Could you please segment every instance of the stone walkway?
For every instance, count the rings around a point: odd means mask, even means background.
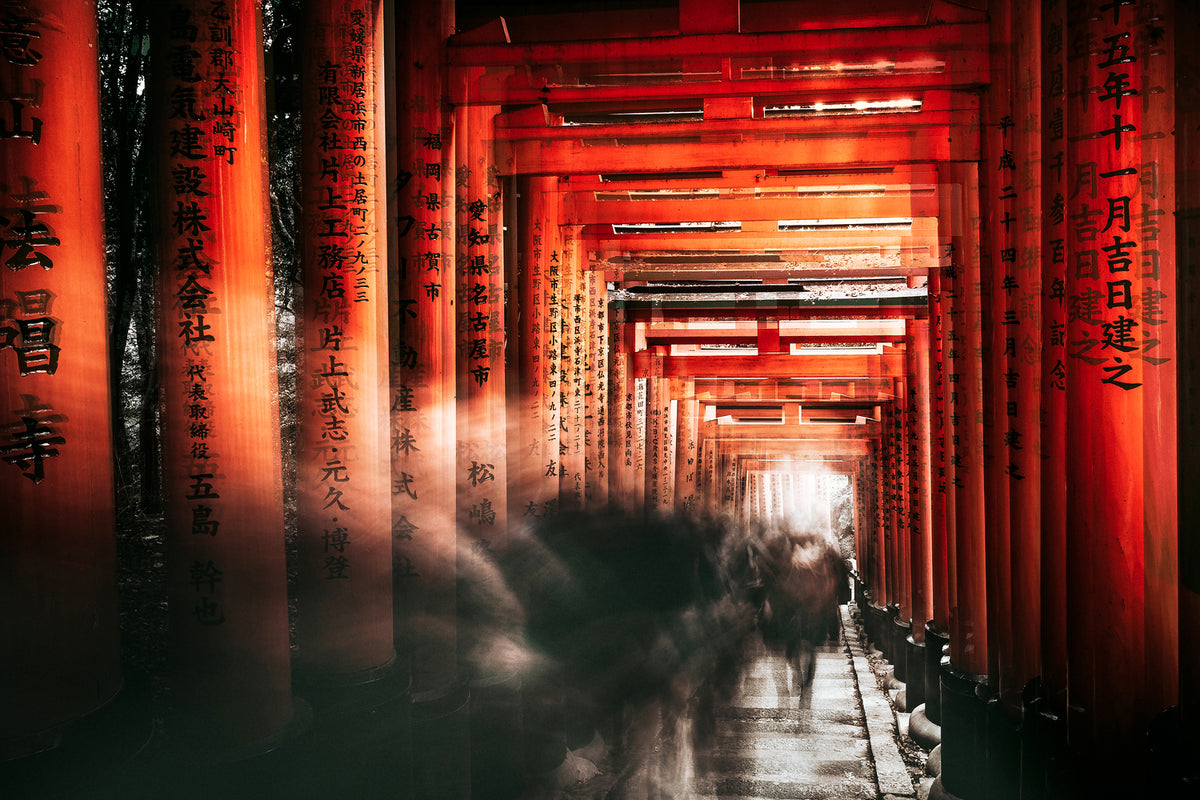
[[[789,692],[788,667],[782,656],[767,651],[756,637],[748,646],[741,675],[728,701],[718,706],[716,737],[709,752],[695,754],[690,779],[690,791],[634,790],[625,794],[631,798],[694,800],[868,800],[916,797],[916,793],[897,745],[893,712],[869,665],[848,613],[843,607],[843,639],[817,649],[815,677],[809,693]]]

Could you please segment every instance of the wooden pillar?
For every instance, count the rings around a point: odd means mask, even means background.
[[[504,287],[500,245],[502,232],[501,193],[493,153],[495,107],[468,105],[455,109],[456,129],[455,149],[456,219],[455,233],[457,292],[456,329],[457,333],[458,435],[456,475],[461,548],[472,557],[503,547],[507,537],[507,448],[504,343]]]
[[[647,380],[645,459],[646,466],[644,477],[647,513],[672,511],[674,503],[675,475],[675,429],[676,405],[673,398],[674,383],[668,378],[652,377]]]
[[[907,456],[909,467],[909,503],[908,524],[911,585],[911,606],[912,636],[917,643],[924,641],[924,624],[933,618],[933,560],[931,506],[931,455],[930,370],[929,365],[930,345],[928,320],[914,319],[906,323],[906,352],[908,367],[908,388],[909,444]]]
[[[647,444],[649,409],[649,378],[639,377],[634,379],[633,404],[634,433],[633,444],[633,511],[638,514],[647,513],[649,506],[646,489],[646,474],[648,461]]]
[[[701,488],[702,498],[701,508],[707,513],[716,514],[722,510],[721,502],[723,489],[722,477],[719,466],[717,441],[711,436],[712,426],[707,420],[702,419],[699,425],[699,438],[702,462],[702,473],[703,480]]]
[[[561,300],[559,311],[561,334],[559,394],[560,408],[560,504],[565,508],[577,510],[584,508],[584,474],[586,469],[584,392],[585,388],[585,361],[588,333],[585,326],[586,288],[582,266],[578,226],[562,226],[561,231]]]
[[[949,631],[950,581],[948,562],[949,538],[953,536],[954,522],[953,489],[953,450],[949,439],[952,429],[948,423],[951,412],[945,355],[948,345],[947,338],[951,331],[948,324],[952,298],[948,298],[942,278],[942,266],[930,269],[929,282],[930,310],[930,360],[932,384],[930,408],[932,454],[931,489],[932,618],[937,628],[944,633]]]
[[[547,288],[546,300],[548,312],[547,333],[545,341],[545,355],[549,377],[547,384],[548,442],[551,446],[551,460],[547,462],[546,475],[553,478],[553,507],[556,513],[562,506],[562,488],[566,475],[564,456],[570,447],[564,436],[563,400],[566,378],[563,372],[563,350],[568,341],[563,335],[569,323],[563,312],[566,294],[563,267],[564,243],[556,181],[539,185],[550,189],[552,193],[541,200],[545,222],[541,231],[542,255],[546,262]]]
[[[1179,486],[1186,487],[1200,486],[1200,457],[1192,443],[1200,439],[1200,411],[1192,400],[1200,389],[1200,286],[1196,283],[1200,272],[1200,93],[1197,89],[1200,72],[1200,55],[1194,47],[1178,46],[1175,52],[1178,79],[1176,101],[1177,148],[1175,158],[1178,279],[1178,380],[1178,441]],[[1190,533],[1200,527],[1200,492],[1186,490],[1179,493],[1179,530],[1186,532],[1179,537],[1179,627],[1181,704],[1187,711],[1187,721],[1194,731],[1200,706],[1200,639],[1193,632],[1200,629],[1200,538]],[[1179,29],[1184,33],[1176,41],[1182,44],[1187,33],[1200,30],[1200,9],[1180,3],[1176,9]]]
[[[940,226],[949,231],[948,244],[952,248],[950,268],[945,272],[954,295],[953,339],[946,353],[950,394],[953,449],[955,521],[951,570],[953,582],[950,612],[951,657],[956,667],[970,674],[985,675],[987,667],[987,636],[984,531],[984,498],[981,352],[980,225],[978,206],[978,167],[972,164],[956,164],[949,166],[953,184],[947,197],[951,207],[940,210]]]
[[[388,215],[390,255],[389,272],[389,314],[391,481],[394,597],[396,640],[411,656],[414,692],[446,693],[457,679],[456,577],[457,539],[455,479],[456,407],[454,300],[457,292],[455,264],[455,135],[452,117],[443,111],[447,88],[444,40],[453,25],[453,3],[437,2],[420,14],[403,14],[398,20],[397,49],[409,55],[396,60],[395,134],[388,139],[397,156],[388,162],[388,197],[396,197],[396,210]]]
[[[856,569],[861,577],[863,573],[863,567],[867,546],[868,519],[866,465],[864,458],[856,463],[853,475],[854,515],[855,561]],[[861,600],[856,597],[856,603]]]
[[[698,491],[698,479],[700,468],[698,441],[700,405],[695,395],[695,379],[688,378],[676,381],[675,395],[677,412],[674,459],[675,463],[674,488],[674,507],[680,511],[694,511],[699,508]]]
[[[1013,111],[1012,2],[1003,4],[989,15],[991,81],[982,110],[984,158],[979,171],[981,325],[983,439],[982,462],[985,498],[984,511],[984,543],[988,660],[986,670],[992,695],[1008,690],[1012,652],[1009,476],[1015,463],[1011,457],[1008,409],[1017,390],[1020,371],[1013,357],[1020,320],[1009,302],[1016,286],[1017,234],[1015,210],[1022,189],[1017,173]]]
[[[1067,188],[1065,115],[1066,111],[1066,3],[1042,4],[1042,110],[1044,136],[1042,144],[1042,249],[1041,272],[1042,299],[1041,418],[1040,533],[1041,579],[1040,677],[1043,697],[1053,711],[1065,715],[1067,703],[1067,593],[1067,560],[1066,347],[1068,310],[1066,302],[1067,238],[1066,201]]]
[[[321,674],[356,675],[393,661],[392,549],[388,417],[386,238],[379,199],[384,197],[377,90],[382,42],[378,9],[374,0],[350,0],[306,5],[303,121],[302,260],[304,290],[299,367],[297,474],[299,562],[298,656],[305,668]]]
[[[1,704],[6,709],[0,727],[0,762],[55,745],[60,728],[106,704],[121,688],[115,566],[113,462],[107,345],[96,11],[94,2],[40,0],[7,10],[0,83],[3,87],[0,198],[3,238],[0,290],[0,501],[5,517],[0,546],[0,601],[9,610],[0,626],[0,640],[5,643]]]
[[[1138,205],[1145,195],[1140,183],[1142,160],[1144,64],[1136,49],[1144,26],[1137,24],[1135,8],[1101,9],[1099,0],[1068,9],[1067,154],[1067,300],[1070,311],[1067,340],[1068,609],[1072,635],[1068,638],[1069,722],[1073,739],[1099,757],[1131,744],[1145,717],[1141,699],[1129,687],[1145,685],[1145,664],[1127,654],[1143,652],[1145,644],[1145,468],[1143,426],[1146,372],[1156,369],[1144,350],[1149,326],[1139,319],[1139,304],[1145,284],[1139,266],[1148,248],[1137,226]],[[1103,86],[1101,94],[1072,87]]]
[[[193,731],[208,748],[257,746],[280,733],[292,718],[273,296],[264,163],[262,43],[258,2],[234,0],[218,6],[197,0],[179,0],[164,5],[153,42],[162,59],[152,85],[151,138],[158,145],[157,197],[160,269],[160,362],[163,403],[164,499],[169,559],[173,701],[180,713],[180,731]]]
[[[604,272],[591,268],[583,274],[586,285],[586,320],[585,329],[587,337],[586,365],[584,371],[585,387],[585,496],[587,508],[603,510],[609,503],[609,485],[608,481],[609,461],[608,434],[611,414],[615,412],[610,407],[607,394],[609,365],[609,318],[607,288]]]
[[[559,436],[557,376],[557,345],[559,318],[556,309],[550,305],[550,252],[547,248],[547,229],[557,230],[556,178],[532,177],[519,182],[518,234],[518,330],[517,343],[519,363],[519,444],[509,471],[516,479],[510,487],[510,504],[519,507],[521,518],[532,520],[552,515],[558,508]]]
[[[623,306],[617,305],[613,310],[613,318],[610,327],[610,369],[609,392],[611,415],[609,446],[610,453],[609,488],[610,501],[617,507],[632,513],[636,506],[635,490],[636,470],[636,416],[635,379],[632,373],[632,351],[634,340],[634,323],[627,321],[627,313]]]
[[[891,601],[890,586],[888,579],[888,504],[887,487],[888,467],[885,450],[886,444],[882,433],[880,438],[872,441],[872,452],[874,468],[873,484],[872,488],[875,500],[874,521],[875,530],[871,547],[870,572],[870,586],[873,603],[881,608]]]
[[[910,379],[907,375],[896,379],[896,398],[893,416],[894,438],[892,448],[895,471],[896,518],[895,533],[896,540],[895,569],[897,576],[898,595],[895,602],[900,611],[899,620],[912,622],[912,587],[910,521],[910,486],[913,463],[909,458],[909,441],[911,437],[909,397]]]
[[[1135,10],[1135,24],[1142,32],[1155,27],[1159,33],[1139,36],[1136,48],[1144,68],[1141,101],[1143,108],[1142,150],[1138,179],[1140,194],[1136,230],[1142,247],[1140,315],[1142,330],[1143,390],[1144,394],[1143,453],[1145,476],[1145,617],[1146,711],[1152,714],[1180,702],[1180,630],[1179,605],[1179,446],[1174,432],[1178,429],[1178,323],[1179,271],[1176,257],[1177,223],[1172,211],[1179,209],[1175,171],[1178,124],[1174,97],[1180,82],[1176,76],[1175,49],[1180,39],[1175,36],[1177,4],[1158,0],[1143,0]]]
[[[1042,112],[1039,2],[1021,0],[1014,9],[1013,109],[1012,150],[1017,167],[1011,205],[1014,253],[1002,259],[1000,277],[1005,303],[1003,353],[1008,363],[1005,378],[1008,391],[1001,436],[1003,473],[1009,484],[1011,625],[1012,650],[1007,675],[1002,668],[1000,679],[1001,700],[1013,716],[1020,715],[1022,690],[1040,671],[1041,562],[1041,408],[1043,344],[1041,263],[1042,249]]]

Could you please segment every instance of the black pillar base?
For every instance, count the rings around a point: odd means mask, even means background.
[[[866,630],[868,641],[871,647],[882,651],[884,646],[882,640],[882,631],[885,630],[884,624],[887,620],[887,613],[885,609],[872,603],[868,603],[864,610],[864,625]]]
[[[1146,763],[1150,789],[1149,796],[1158,797],[1175,797],[1200,796],[1200,761],[1197,757],[1200,752],[1200,732],[1196,727],[1200,708],[1173,706],[1164,710],[1152,720],[1148,730]]]
[[[881,639],[881,649],[886,659],[895,666],[897,660],[898,624],[899,608],[894,604],[888,604],[885,609],[885,616],[882,622]]]
[[[470,692],[467,683],[459,681],[439,691],[414,693],[412,706],[413,797],[431,800],[471,800]]]
[[[524,795],[528,773],[526,762],[522,685],[519,675],[514,672],[478,678],[471,681],[471,711],[470,715],[472,800],[514,800]]]
[[[987,754],[986,745],[987,723],[986,692],[986,676],[963,672],[953,665],[948,655],[941,660],[940,668],[941,682],[942,784],[950,793],[965,800],[985,800]]]
[[[101,794],[112,784],[121,785],[123,776],[129,773],[139,754],[151,740],[153,716],[150,686],[146,680],[126,679],[125,686],[109,703],[86,716],[46,732],[34,741],[22,740],[20,747],[0,748],[0,797],[80,797]]]
[[[411,789],[412,754],[411,719],[411,675],[405,662],[394,658],[383,664],[354,674],[330,675],[307,671],[302,664],[295,665],[293,685],[312,706],[312,728],[288,753],[296,793],[301,796],[352,791],[356,797],[382,799]]]
[[[989,800],[1018,800],[1020,795],[1021,749],[1019,721],[1001,701],[999,697],[993,696],[986,701],[986,738],[987,774],[985,778]]]
[[[892,620],[892,652],[889,658],[894,666],[894,676],[897,681],[907,684],[909,679],[907,666],[908,654],[908,644],[913,624],[896,616]],[[907,707],[911,708],[915,706],[911,699],[911,695],[908,695]]]
[[[909,634],[905,639],[906,689],[906,702],[908,709],[913,709],[926,702],[926,647],[924,642],[918,642]]]
[[[936,627],[930,620],[925,625],[925,695],[926,715],[931,723],[941,726],[940,666],[944,653],[945,646],[948,642],[948,635]]]

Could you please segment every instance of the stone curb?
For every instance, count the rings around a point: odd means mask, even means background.
[[[915,798],[916,792],[896,740],[896,724],[891,706],[877,683],[874,673],[868,661],[847,607],[842,607],[841,612],[843,629],[850,652],[867,725],[868,737],[875,766],[877,783],[881,795],[902,798]]]

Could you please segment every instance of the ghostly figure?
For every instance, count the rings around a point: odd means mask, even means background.
[[[815,646],[831,638],[836,640],[838,633],[836,610],[839,597],[839,580],[845,569],[834,543],[820,534],[792,530],[766,529],[750,539],[749,548],[758,605],[758,624],[765,644],[770,648],[784,653],[788,664],[786,693],[789,697],[799,694],[808,697],[815,670]]]

